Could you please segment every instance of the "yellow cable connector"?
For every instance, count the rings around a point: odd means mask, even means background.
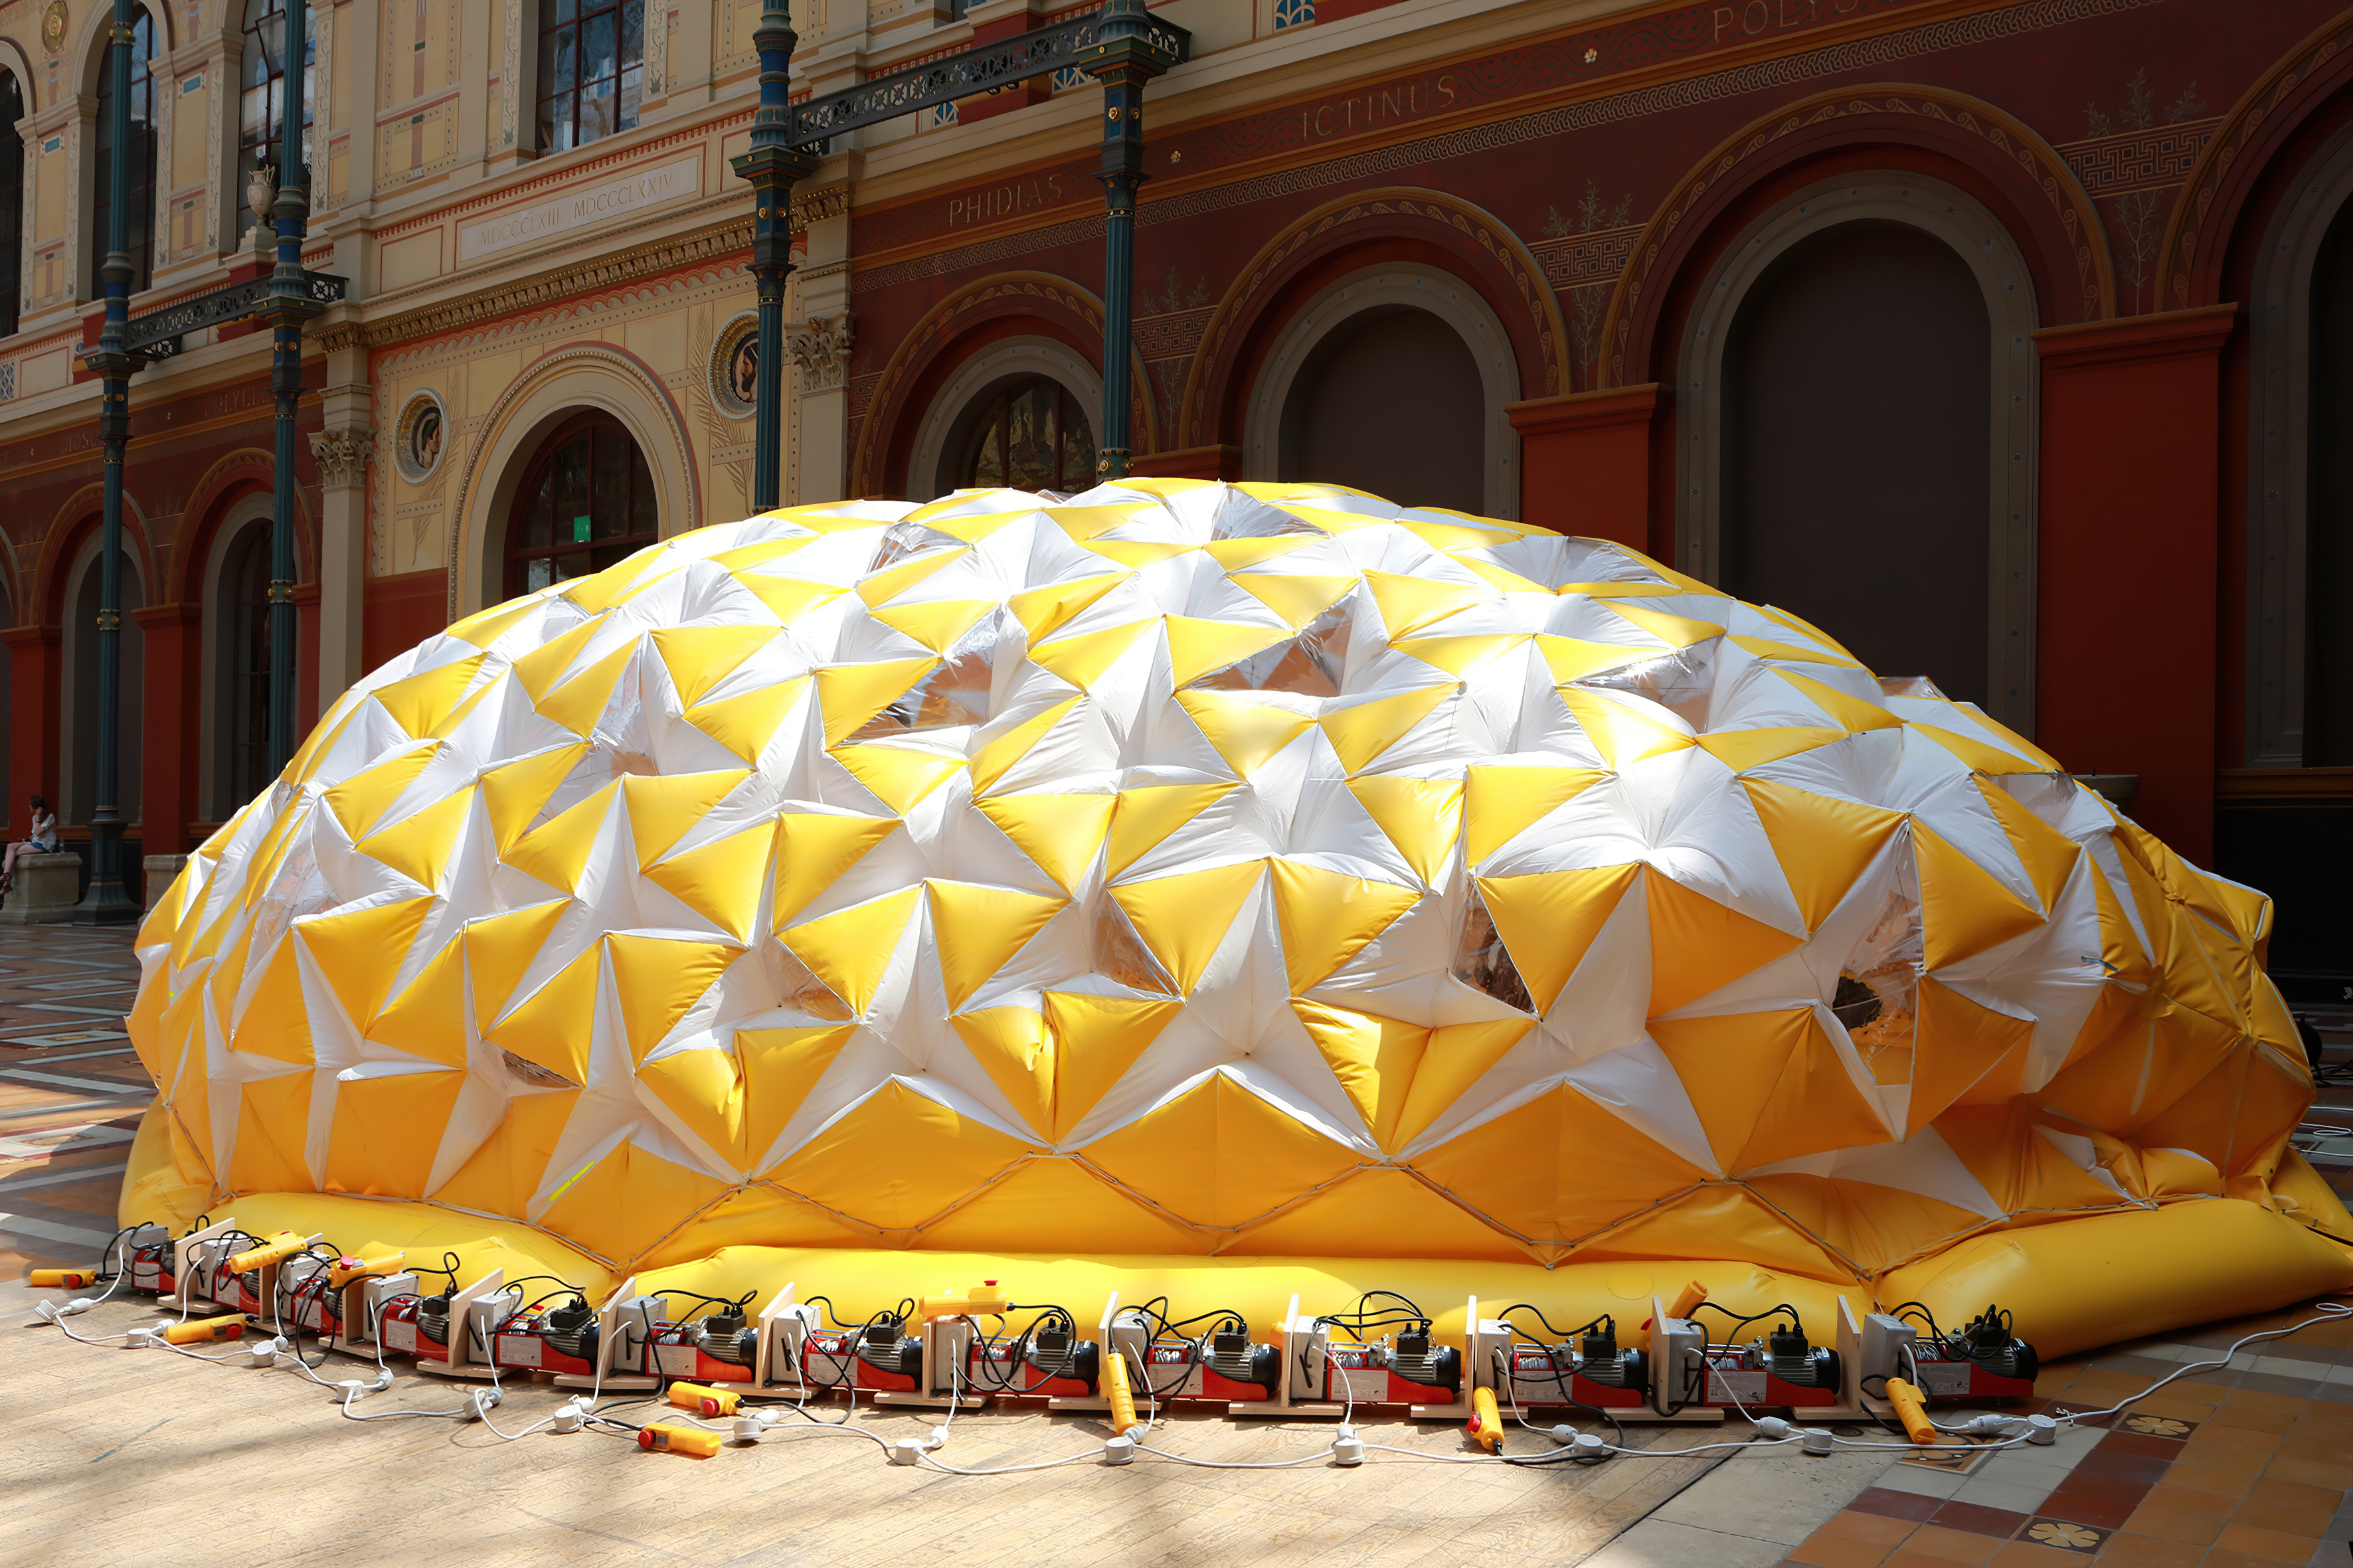
[[[1668,1315],[1677,1320],[1688,1320],[1700,1305],[1708,1300],[1708,1289],[1698,1280],[1688,1282],[1675,1300]]]
[[[95,1284],[98,1272],[94,1269],[64,1268],[60,1269],[37,1269],[31,1271],[28,1282],[31,1287],[38,1289],[84,1288]]]
[[[241,1275],[265,1266],[280,1263],[304,1250],[309,1244],[288,1231],[271,1242],[232,1256],[227,1264],[230,1273]]]
[[[672,1405],[709,1417],[735,1415],[740,1402],[739,1392],[716,1386],[681,1381],[670,1384],[666,1397]]]
[[[1472,1396],[1473,1414],[1465,1427],[1472,1442],[1490,1453],[1501,1453],[1504,1433],[1494,1392],[1492,1388],[1482,1385],[1474,1389]]]
[[[683,1454],[698,1458],[711,1458],[718,1453],[722,1444],[720,1434],[697,1427],[662,1424],[648,1426],[640,1429],[638,1438],[638,1446],[643,1449]]]
[[[340,1257],[328,1270],[329,1285],[340,1289],[359,1279],[386,1277],[400,1270],[405,1262],[406,1249],[380,1258],[367,1258],[351,1256]]]
[[[1124,1354],[1115,1349],[1108,1349],[1103,1366],[1103,1380],[1105,1395],[1110,1405],[1114,1435],[1124,1434],[1139,1425],[1129,1381]]]
[[[168,1325],[163,1329],[161,1337],[171,1344],[183,1345],[222,1338],[239,1339],[246,1325],[243,1317],[227,1316],[209,1319],[191,1320]]]
[[[1935,1446],[1939,1441],[1939,1434],[1926,1414],[1923,1392],[1911,1384],[1900,1379],[1890,1378],[1885,1384],[1887,1401],[1894,1409],[1910,1439],[1917,1446]]]

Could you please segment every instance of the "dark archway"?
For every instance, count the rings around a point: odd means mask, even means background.
[[[2311,289],[2312,348],[2308,408],[2310,469],[2306,533],[2304,764],[2307,766],[2353,766],[2353,201],[2334,216],[2315,258]]]
[[[1440,507],[1476,514],[1485,510],[1484,454],[1486,395],[1477,363],[1457,330],[1433,314],[1409,307],[1361,310],[1316,343],[1282,404],[1277,474],[1285,480],[1339,484],[1371,492],[1407,506]]]
[[[1793,247],[1752,289],[1735,322],[1724,358],[1723,586],[1745,599],[1778,605],[1831,629],[1865,663],[1885,676],[1927,675],[1952,698],[1983,702],[1988,695],[1990,337],[1982,289],[1966,262],[1936,237],[1896,223],[1857,222],[1831,228]]]

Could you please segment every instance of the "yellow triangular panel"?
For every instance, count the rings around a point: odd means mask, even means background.
[[[975,799],[975,806],[1066,891],[1074,890],[1105,841],[1120,795],[1105,794],[987,795]]]
[[[1474,879],[1490,916],[1540,1012],[1548,1011],[1641,867],[1630,865]]]
[[[1366,879],[1277,857],[1270,862],[1287,975],[1293,994],[1300,996],[1339,969],[1418,901],[1419,889]]]
[[[1437,886],[1461,827],[1463,784],[1449,779],[1421,779],[1393,775],[1363,775],[1349,781],[1350,791],[1426,886]]]
[[[1192,991],[1263,869],[1263,861],[1254,860],[1114,887],[1110,891],[1156,958],[1186,994]]]
[[[870,1006],[923,889],[909,887],[781,931],[778,939],[828,988],[861,1016]]]
[[[1467,862],[1474,867],[1545,816],[1609,775],[1602,771],[1567,767],[1472,765],[1466,769],[1462,803]]]
[[[1398,694],[1328,710],[1318,721],[1345,767],[1351,774],[1360,773],[1438,708],[1458,688],[1444,683],[1410,689]]]
[[[961,1007],[1058,912],[1069,904],[1067,900],[1021,892],[1015,889],[934,879],[927,882],[932,923],[950,1011]]]

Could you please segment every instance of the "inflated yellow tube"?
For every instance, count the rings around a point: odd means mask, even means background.
[[[2087,1216],[1978,1237],[1923,1263],[1893,1271],[1877,1283],[1881,1301],[1920,1300],[1947,1326],[1957,1325],[1993,1304],[2011,1310],[2018,1332],[2046,1359],[2178,1328],[2263,1311],[2353,1286],[2353,1259],[2326,1238],[2256,1204],[2228,1198],[2198,1198],[2157,1208]]]

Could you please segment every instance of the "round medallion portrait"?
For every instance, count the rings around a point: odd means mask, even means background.
[[[713,400],[723,414],[732,418],[747,418],[754,411],[756,395],[759,349],[755,314],[747,310],[726,321],[713,342],[709,366],[709,383]]]
[[[412,396],[404,407],[396,430],[395,451],[396,462],[404,477],[413,483],[425,481],[437,470],[443,450],[446,435],[446,414],[437,395],[428,391]]]

